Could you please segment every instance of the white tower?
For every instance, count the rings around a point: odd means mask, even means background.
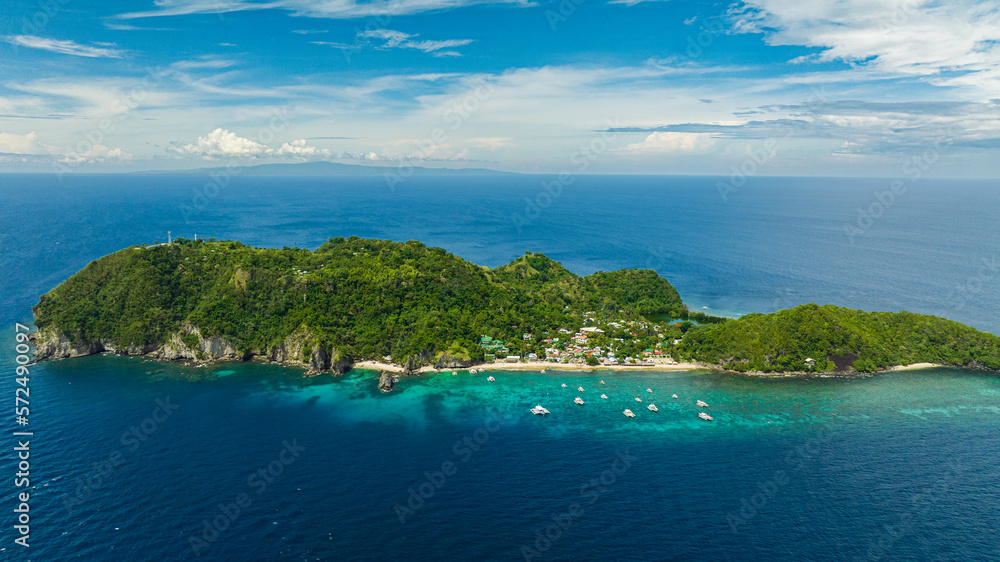
[[[172,232],[168,231],[168,243],[166,244],[170,245],[172,244],[171,233]]]

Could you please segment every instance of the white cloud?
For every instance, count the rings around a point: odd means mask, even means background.
[[[875,68],[884,72],[925,77],[934,84],[977,86],[994,95],[1000,91],[1000,9],[994,0],[951,0],[944,2],[929,0],[844,0],[824,2],[804,2],[793,0],[745,0],[730,10],[736,31],[750,33],[763,33],[769,45],[798,45],[823,49],[817,54],[795,58],[794,63],[821,62],[839,60]]]
[[[297,160],[324,160],[342,156],[332,152],[328,149],[321,149],[314,146],[307,145],[305,139],[299,139],[284,143],[276,149],[270,147],[249,138],[241,137],[227,129],[217,128],[205,136],[199,137],[196,143],[170,147],[171,151],[184,156],[194,156],[209,160],[224,158],[246,159],[269,158],[291,158]]]
[[[698,133],[664,132],[655,132],[650,134],[641,142],[627,145],[624,150],[631,151],[671,153],[669,152],[683,152],[694,153],[703,152],[713,147],[715,142],[708,134]]]
[[[103,162],[113,161],[124,162],[132,159],[132,155],[123,151],[119,148],[111,149],[104,145],[96,144],[86,151],[81,153],[73,152],[68,152],[61,158],[59,158],[59,162],[73,164]]]
[[[158,9],[149,11],[128,13],[119,15],[120,19],[129,19],[150,17],[224,13],[249,10],[280,9],[290,11],[293,15],[320,18],[343,19],[360,18],[368,16],[394,16],[415,14],[481,4],[506,5],[529,7],[537,5],[533,0],[379,0],[367,1],[347,0],[284,0],[268,2],[255,2],[251,0],[154,0]]]
[[[667,1],[665,0],[611,0],[607,3],[612,4],[623,4],[628,6],[632,6],[643,2],[658,1]]]
[[[351,45],[343,43],[332,42],[324,41],[311,41],[310,44],[320,45],[327,46],[338,49],[349,50],[357,48],[355,45]]]
[[[0,153],[15,154],[45,154],[44,148],[37,142],[38,136],[34,131],[26,134],[20,135],[13,133],[0,133]]]
[[[11,44],[63,54],[94,58],[119,58],[123,57],[123,52],[116,49],[83,45],[70,40],[61,40],[25,35],[6,36],[2,39]]]
[[[508,137],[481,137],[479,138],[471,138],[466,141],[467,146],[474,148],[480,148],[490,150],[494,150],[502,148],[507,148],[515,146],[512,138]]]
[[[382,45],[375,47],[380,49],[403,48],[414,49],[440,56],[460,56],[460,53],[453,51],[442,51],[446,49],[468,45],[475,41],[470,39],[446,40],[425,40],[415,41],[411,39],[420,34],[409,34],[394,30],[380,29],[361,32],[358,37],[364,39],[375,39],[385,41]]]
[[[106,145],[98,144],[91,145],[86,151],[80,152],[65,150],[39,142],[37,133],[32,132],[21,135],[14,133],[0,133],[0,160],[9,161],[24,157],[47,160],[56,159],[60,162],[74,164],[104,162],[124,162],[132,159],[132,155],[119,148],[110,148]]]
[[[173,150],[183,154],[197,156],[207,159],[211,159],[223,157],[240,158],[252,158],[267,155],[271,150],[267,146],[247,138],[241,137],[225,129],[217,128],[206,136],[198,138],[196,144],[187,144]]]
[[[328,158],[332,156],[331,150],[325,149],[320,149],[316,147],[307,145],[305,139],[298,139],[289,143],[285,143],[274,152],[274,156],[289,156],[298,159],[315,159]]]
[[[217,70],[231,67],[237,64],[235,61],[211,57],[202,57],[195,60],[183,60],[172,63],[169,68],[176,70]]]
[[[304,35],[315,34],[328,33],[328,30],[306,29],[300,30],[293,30],[292,33],[297,34]]]

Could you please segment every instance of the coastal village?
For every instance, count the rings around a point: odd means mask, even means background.
[[[601,322],[596,319],[595,313],[589,312],[584,315],[584,326],[575,332],[562,327],[552,333],[546,332],[541,334],[523,333],[521,342],[508,343],[484,334],[478,344],[486,351],[484,358],[487,363],[496,362],[512,363],[542,361],[565,364],[640,366],[677,364],[670,351],[680,340],[667,333],[661,325],[643,320],[617,320]],[[521,355],[514,353],[513,349],[534,349]]]

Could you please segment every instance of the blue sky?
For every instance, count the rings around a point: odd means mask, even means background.
[[[362,164],[479,167],[523,172],[729,174],[744,166],[766,175],[902,176],[917,158],[928,177],[998,177],[1000,146],[1000,8],[995,1],[851,0],[804,2],[800,0],[753,0],[729,2],[568,0],[554,1],[401,0],[356,2],[352,0],[166,0],[100,3],[83,0],[6,1],[0,31],[0,171],[122,171],[323,160]]]

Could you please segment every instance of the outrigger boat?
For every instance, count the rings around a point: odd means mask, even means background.
[[[602,394],[601,397],[603,399],[607,400],[608,398],[606,394]]]
[[[658,412],[658,408],[652,403],[647,406],[648,410],[649,410],[653,412]]]
[[[702,412],[697,415],[702,419],[708,421],[713,421],[714,419],[713,417],[708,414],[704,412]]]
[[[629,409],[625,409],[623,412],[623,414],[627,417],[634,418],[636,417],[634,413]]]
[[[584,405],[585,403],[582,398],[578,397],[576,397],[573,402],[579,405]]]
[[[705,408],[709,407],[709,405],[703,401],[702,400],[698,400],[696,403],[696,405],[700,407]]]
[[[495,378],[493,376],[489,376],[487,380],[490,382],[495,382]]]
[[[532,413],[536,415],[546,415],[550,413],[549,411],[540,405],[536,405],[536,406],[530,409],[531,413]]]

